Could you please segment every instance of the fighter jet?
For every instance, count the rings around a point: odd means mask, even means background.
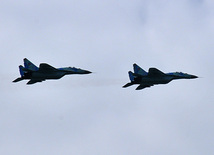
[[[162,84],[166,84],[172,81],[172,80],[181,79],[193,79],[198,78],[197,76],[184,73],[180,72],[163,73],[163,72],[155,68],[149,68],[148,74],[146,71],[145,71],[140,67],[136,64],[133,64],[134,72],[134,73],[130,71],[128,72],[129,76],[131,82],[123,86],[123,88],[125,88],[135,84],[140,84],[136,89],[136,90],[140,90],[146,88],[146,87],[150,87],[154,85]]]
[[[51,79],[59,79],[63,77],[64,75],[73,74],[90,74],[91,72],[86,70],[78,69],[80,68],[70,67],[60,68],[56,68],[45,63],[41,63],[39,67],[38,67],[31,62],[26,58],[24,58],[24,68],[21,64],[19,67],[19,69],[21,77],[18,78],[13,81],[14,82],[18,82],[22,80],[28,79],[31,80],[26,83],[29,84],[33,84],[39,82],[40,82]]]

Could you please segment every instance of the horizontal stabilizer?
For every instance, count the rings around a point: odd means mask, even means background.
[[[20,78],[15,79],[13,82],[18,82],[23,80],[24,79],[20,77]]]
[[[134,84],[132,83],[127,83],[127,84],[122,87],[125,88],[130,86]]]

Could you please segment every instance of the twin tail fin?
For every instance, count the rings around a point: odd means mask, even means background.
[[[136,64],[134,64],[133,63],[134,73],[139,75],[144,76],[148,75],[148,73]]]
[[[133,83],[135,79],[134,72],[133,74],[130,70],[128,73],[129,74],[129,78],[131,82],[126,84],[126,85],[123,86],[123,88],[125,88],[133,85],[135,83]]]
[[[39,68],[26,58],[24,58],[24,65],[25,69],[33,71],[35,71],[39,70]]]

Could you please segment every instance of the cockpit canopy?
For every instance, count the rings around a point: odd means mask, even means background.
[[[81,69],[73,67],[66,67],[62,68],[59,68],[59,70],[69,71],[73,71],[76,72],[80,70],[81,70]]]
[[[166,73],[169,75],[180,76],[184,77],[185,76],[191,76],[189,74],[181,72],[172,72],[170,73]]]

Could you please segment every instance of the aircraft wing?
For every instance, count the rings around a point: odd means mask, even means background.
[[[57,71],[57,69],[50,65],[45,63],[41,63],[39,67],[39,71],[46,72],[51,72],[49,71],[53,72],[51,71]]]
[[[30,84],[36,84],[34,83],[45,81],[45,79],[32,79],[29,81],[28,82],[27,84],[29,85]]]
[[[148,76],[163,76],[166,74],[161,71],[155,68],[150,68],[148,74]]]
[[[144,88],[153,86],[153,84],[141,84],[135,89],[138,90],[144,89]]]

